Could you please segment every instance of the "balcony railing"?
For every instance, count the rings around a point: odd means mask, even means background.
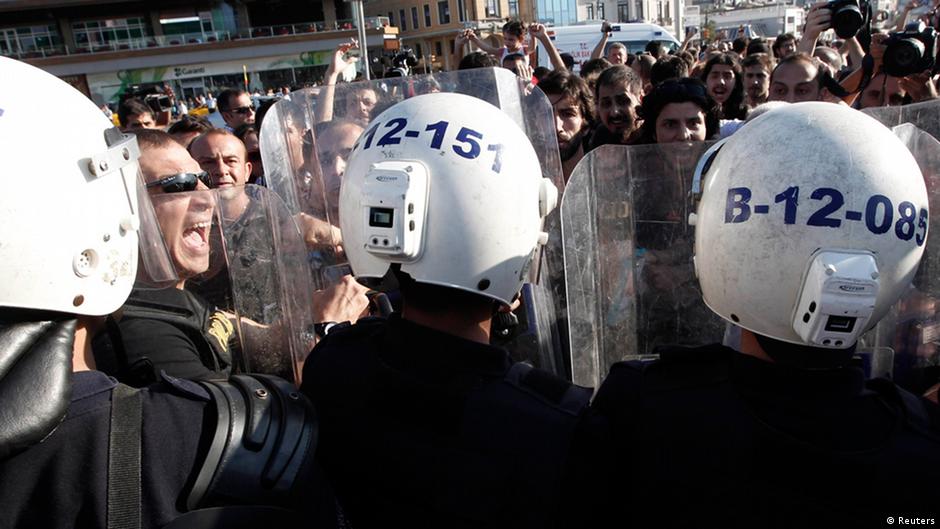
[[[261,39],[326,32],[346,31],[356,29],[355,22],[350,18],[329,24],[322,22],[313,22],[283,25],[250,27],[232,31],[219,31],[145,37],[134,39],[112,41],[107,43],[86,43],[72,47],[63,45],[40,48],[33,47],[12,51],[2,50],[3,55],[21,59],[43,58],[56,56],[77,55],[133,50],[199,45],[211,43]],[[389,25],[389,19],[385,17],[367,17],[366,28],[381,28]]]

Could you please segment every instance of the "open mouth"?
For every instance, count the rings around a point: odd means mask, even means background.
[[[187,247],[196,250],[202,250],[208,247],[208,238],[211,225],[211,221],[201,221],[193,224],[184,230],[183,235],[183,240]]]
[[[622,130],[627,128],[631,126],[631,121],[628,117],[620,116],[614,117],[612,116],[608,118],[608,123],[611,129]]]

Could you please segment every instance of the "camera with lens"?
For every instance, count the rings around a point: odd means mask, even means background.
[[[173,108],[169,97],[165,92],[161,86],[153,85],[143,87],[139,85],[130,85],[120,97],[120,101],[122,102],[130,98],[137,98],[144,102],[153,110],[155,115]]]
[[[830,11],[831,17],[830,28],[834,30],[840,39],[849,39],[855,36],[864,25],[868,22],[870,10],[867,0],[830,0],[825,7]]]
[[[883,67],[888,76],[902,77],[928,70],[936,69],[937,43],[937,33],[933,27],[927,27],[921,22],[908,24],[903,32],[897,32],[891,33],[885,43],[886,47],[883,59]]]
[[[391,67],[387,72],[385,77],[405,77],[411,74],[411,69],[417,66],[418,60],[413,50],[409,47],[405,47],[391,58]]]

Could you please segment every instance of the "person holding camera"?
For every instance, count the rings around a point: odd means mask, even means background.
[[[359,43],[354,38],[347,42],[341,43],[335,48],[332,59],[324,77],[323,88],[319,95],[319,106],[317,112],[317,123],[331,121],[334,117],[334,102],[336,95],[336,85],[341,74],[356,63],[360,59],[349,54],[351,50],[359,48]],[[379,94],[369,86],[357,84],[345,93],[345,111],[341,115],[337,116],[364,126],[370,122],[373,110],[378,102]]]
[[[622,64],[626,64],[628,52],[626,46],[618,42],[614,42],[609,48],[605,57],[612,65]],[[591,56],[591,60],[601,58],[612,34],[613,28],[607,21],[603,21],[601,29],[602,37],[592,52]]]

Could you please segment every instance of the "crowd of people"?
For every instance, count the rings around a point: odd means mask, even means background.
[[[12,169],[0,175],[11,184],[0,200],[0,252],[7,278],[0,292],[0,525],[6,527],[254,527],[258,524],[323,527],[800,527],[935,524],[940,515],[940,376],[930,371],[916,390],[866,376],[856,363],[856,342],[931,272],[927,235],[936,150],[918,151],[859,110],[938,99],[933,66],[898,77],[884,68],[890,33],[862,25],[855,36],[825,41],[834,15],[831,3],[812,4],[802,35],[701,43],[690,34],[677,50],[655,41],[635,55],[602,30],[590,60],[580,64],[556,49],[544,24],[505,23],[499,47],[464,29],[454,39],[459,71],[344,84],[342,74],[357,63],[355,40],[337,45],[321,84],[258,105],[256,94],[233,88],[201,101],[176,100],[175,120],[143,99],[127,98],[118,109],[119,131],[73,88],[31,66],[0,57],[0,139]],[[691,273],[661,282],[698,282],[707,307],[737,333],[734,343],[658,348],[656,360],[617,362],[594,391],[571,383],[572,364],[553,372],[535,368],[498,345],[501,320],[521,318],[534,327],[540,307],[525,293],[536,278],[565,281],[547,249],[565,185],[602,146],[605,152],[723,140],[689,167],[705,184],[687,251],[674,256]],[[686,191],[659,196],[594,197],[592,204],[620,220],[666,200],[687,201]],[[29,142],[58,110],[68,111],[69,125],[48,134],[57,151],[40,156]],[[15,96],[24,81],[60,104],[21,114]],[[536,137],[527,108],[552,109],[554,142]],[[629,247],[629,276],[635,254],[654,262],[639,229],[618,243]],[[267,203],[288,179],[291,210],[283,219]],[[641,168],[597,166],[607,179],[630,178]],[[222,128],[188,110],[202,104],[223,118]],[[266,138],[268,173],[262,158],[262,122],[277,119]],[[565,218],[587,219],[596,213],[568,204]],[[597,298],[620,296],[598,278],[593,286]],[[23,173],[35,177],[37,186],[11,185]],[[806,205],[829,198],[829,205],[812,213]],[[557,160],[560,180],[542,173]],[[534,67],[543,52],[553,68]],[[893,23],[903,30],[910,6]],[[555,341],[571,348],[565,328]],[[519,93],[505,93],[507,77]]]

